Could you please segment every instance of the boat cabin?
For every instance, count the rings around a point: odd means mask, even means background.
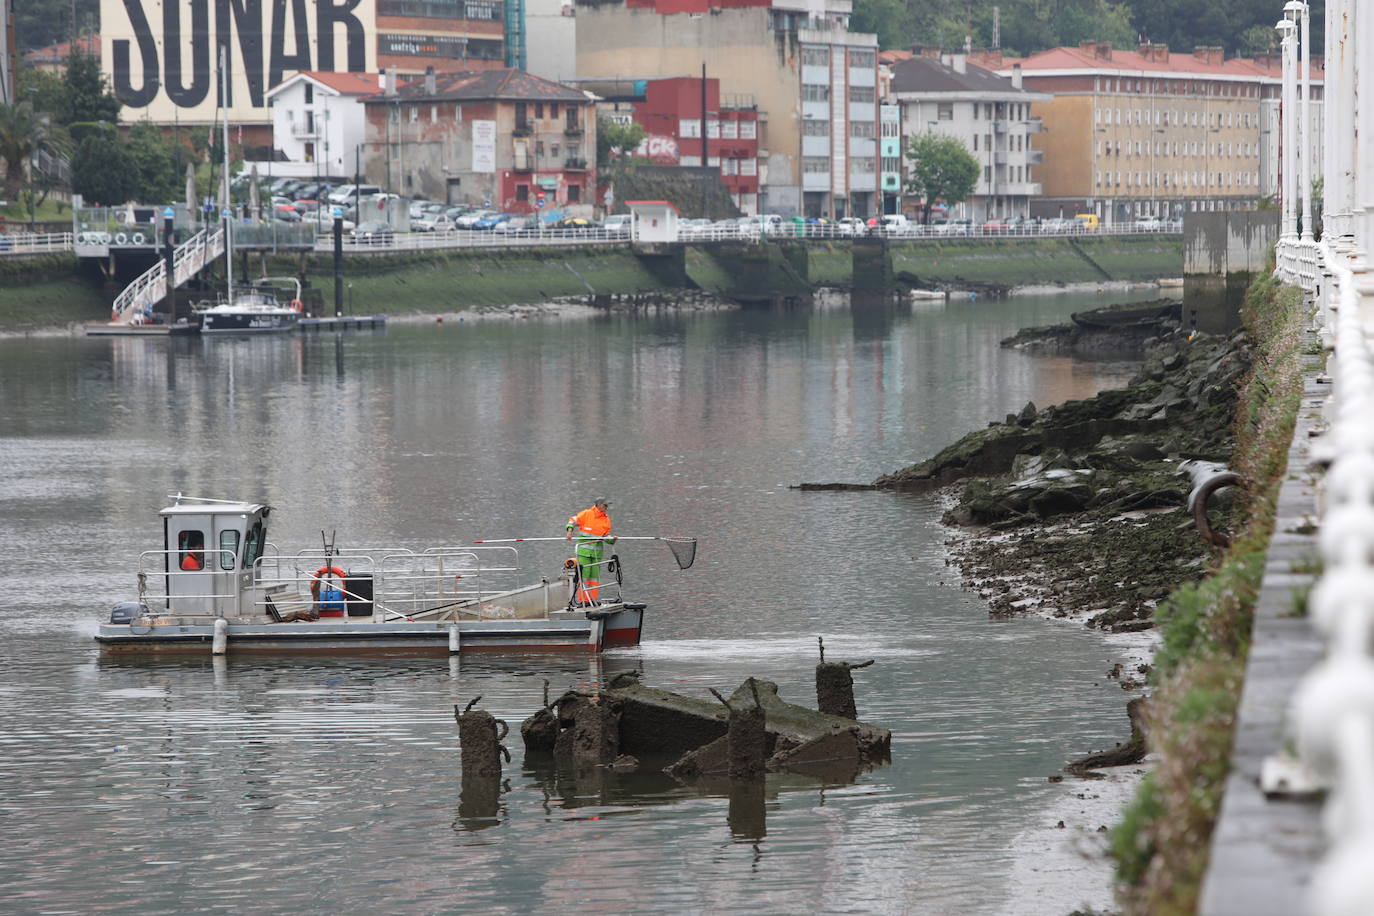
[[[253,579],[255,566],[266,545],[267,521],[272,507],[258,504],[177,496],[173,504],[161,510],[164,532],[162,565],[165,578],[166,612],[185,615],[236,616],[254,613]]]

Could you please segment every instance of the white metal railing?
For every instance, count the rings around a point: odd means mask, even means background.
[[[70,232],[40,234],[32,233],[12,233],[0,234],[0,256],[11,256],[72,251],[74,247],[74,235]]]
[[[1330,353],[1326,364],[1332,390],[1322,410],[1327,429],[1311,450],[1318,464],[1326,467],[1319,504],[1321,572],[1307,601],[1312,627],[1327,641],[1323,659],[1302,678],[1293,701],[1293,722],[1299,761],[1315,787],[1328,790],[1322,818],[1329,844],[1311,884],[1311,912],[1323,916],[1367,913],[1374,904],[1374,878],[1369,867],[1374,858],[1374,355],[1369,342],[1374,326],[1374,291],[1363,288],[1368,246],[1374,239],[1374,171],[1366,142],[1374,126],[1374,108],[1358,85],[1371,77],[1355,63],[1374,56],[1374,27],[1354,18],[1354,0],[1330,0],[1326,5],[1327,62],[1324,96],[1343,117],[1326,117],[1323,163],[1313,170],[1315,145],[1309,112],[1309,8],[1300,0],[1287,4],[1278,28],[1282,35],[1284,109],[1280,159],[1284,163],[1281,237],[1276,249],[1276,276],[1311,295],[1317,326]],[[1329,176],[1323,202],[1323,239],[1314,242],[1311,174]]]
[[[759,224],[721,224],[679,227],[678,242],[759,242],[789,240],[841,240],[876,236],[893,240],[935,240],[955,238],[1024,238],[1178,234],[1182,230],[1177,222],[1164,221],[1156,224],[1121,223],[1089,229],[1080,225],[1036,224],[1006,226],[981,224],[913,225],[899,228],[855,227],[837,223],[789,222],[761,229]],[[625,231],[591,227],[583,229],[523,229],[514,231],[468,230],[398,232],[385,230],[344,233],[343,248],[345,252],[415,251],[470,248],[500,248],[627,244],[631,239]],[[315,251],[327,252],[333,249],[332,233],[326,229],[316,240]]]
[[[167,292],[166,261],[160,257],[155,264],[129,284],[113,301],[111,322],[126,324],[142,323],[151,314],[152,306],[164,298]],[[181,286],[202,270],[205,266],[224,252],[224,231],[221,227],[212,233],[202,230],[177,248],[173,256],[174,286]]]

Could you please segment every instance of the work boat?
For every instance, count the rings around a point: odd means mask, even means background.
[[[268,277],[257,281],[250,286],[234,287],[227,298],[197,303],[193,308],[193,314],[199,322],[201,333],[252,333],[290,331],[297,328],[302,311],[300,281],[293,277],[279,278]],[[294,295],[287,305],[280,300],[277,290],[280,284],[294,284]]]
[[[639,643],[645,604],[627,602],[621,594],[621,562],[613,553],[585,577],[575,558],[566,560],[554,574],[522,583],[516,545],[527,538],[462,546],[335,548],[332,542],[294,552],[281,551],[267,536],[271,506],[177,495],[162,511],[163,547],[140,554],[137,600],[117,604],[95,638],[106,651],[182,651],[210,653],[439,654],[473,651],[597,650]],[[667,541],[681,569],[692,565],[694,538],[642,538]]]

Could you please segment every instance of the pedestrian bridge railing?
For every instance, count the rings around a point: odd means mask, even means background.
[[[165,297],[167,292],[166,261],[160,257],[155,264],[129,284],[113,301],[111,322],[125,324],[138,324],[147,319],[154,305]],[[224,230],[221,228],[212,233],[202,230],[176,249],[173,256],[174,286],[182,286],[224,252]]]
[[[19,256],[73,251],[74,245],[74,235],[70,232],[44,234],[26,233],[13,234],[13,233],[0,234],[0,256]]]
[[[1328,793],[1323,818],[1330,844],[1312,886],[1314,912],[1321,914],[1368,912],[1374,897],[1374,737],[1374,351],[1369,342],[1374,316],[1364,311],[1374,304],[1374,290],[1363,292],[1351,249],[1289,236],[1276,249],[1277,274],[1283,281],[1301,287],[1312,297],[1316,324],[1331,352],[1326,366],[1332,389],[1324,410],[1325,432],[1313,445],[1312,456],[1326,471],[1319,499],[1321,572],[1308,599],[1308,617],[1326,644],[1325,658],[1304,676],[1294,701],[1292,722],[1299,764],[1314,788]]]

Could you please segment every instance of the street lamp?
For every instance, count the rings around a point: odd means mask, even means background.
[[[1293,166],[1296,153],[1296,134],[1294,120],[1294,103],[1296,95],[1295,76],[1295,37],[1296,25],[1287,16],[1289,8],[1285,7],[1285,17],[1274,26],[1281,36],[1282,78],[1281,108],[1282,126],[1280,149],[1280,160],[1282,172],[1282,219],[1281,236],[1290,237],[1296,234],[1296,213],[1294,195],[1297,181]]]
[[[1284,7],[1285,18],[1291,22],[1300,21],[1301,73],[1301,107],[1298,126],[1299,179],[1300,183],[1299,195],[1302,202],[1302,240],[1309,242],[1313,240],[1312,221],[1311,160],[1312,154],[1310,115],[1310,17],[1309,4],[1300,0],[1289,0]]]

